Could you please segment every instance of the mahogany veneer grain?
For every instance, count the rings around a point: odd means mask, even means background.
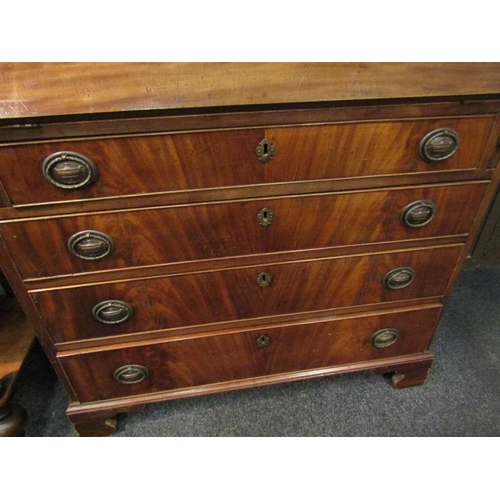
[[[95,199],[137,194],[207,189],[236,186],[413,173],[428,173],[437,171],[477,169],[494,119],[490,117],[479,117],[409,121],[399,121],[247,130],[127,137],[13,146],[0,148],[1,180],[13,205],[20,205],[84,199]],[[42,175],[41,164],[46,157],[62,151],[70,151],[85,155],[96,164],[100,176],[94,184],[83,189],[66,191],[50,184]],[[463,137],[458,152],[448,160],[431,164],[419,157],[419,143],[430,131],[443,127],[453,128]],[[265,137],[277,147],[275,157],[268,163],[260,162],[255,152],[256,147]]]
[[[486,182],[453,185],[449,184],[398,189],[275,198],[258,200],[243,200],[224,203],[203,204],[35,220],[0,225],[0,231],[23,278],[36,278],[121,269],[226,257],[334,247],[425,238],[448,235],[467,235],[486,190]],[[68,250],[67,243],[73,234],[90,230],[102,232],[111,237],[115,245],[114,253],[104,258],[91,261],[80,259]],[[409,204],[422,199],[433,201],[437,207],[436,217],[426,227],[408,228],[401,224],[400,215]],[[263,227],[257,222],[257,214],[264,207],[274,212],[274,221],[271,226]],[[24,248],[36,249],[35,253],[25,254]]]
[[[500,183],[500,65],[463,63],[285,64],[17,64],[1,63],[0,97],[0,263],[71,399],[68,415],[81,435],[104,435],[114,430],[116,413],[141,409],[144,403],[360,370],[392,374],[396,388],[423,384],[434,358],[428,350],[442,310]],[[62,149],[84,153],[96,162],[100,173],[94,185],[78,191],[59,190],[44,179],[39,166],[46,156]],[[103,260],[85,261],[71,255],[66,244],[73,233],[95,229],[111,235],[116,250]],[[461,135],[458,151],[446,161],[430,163],[419,158],[420,141],[431,129],[451,127]],[[91,316],[94,304],[111,299],[128,301],[135,309],[131,320],[115,325],[101,325]],[[399,218],[404,207],[417,200],[430,200],[438,207],[433,221],[420,228],[404,228]],[[389,290],[381,283],[386,272],[396,266],[413,266],[417,272],[415,281],[405,289]],[[145,365],[148,375],[142,383],[122,384],[114,378],[115,369],[131,364]],[[398,328],[396,343],[382,349],[372,346],[371,335],[381,328]],[[264,137],[276,147],[275,157],[268,163],[259,162],[254,149]],[[261,227],[256,216],[263,207],[275,213],[272,225]],[[255,277],[264,270],[275,278],[268,288],[259,288]],[[263,334],[269,336],[270,343],[258,341]]]
[[[160,343],[144,346],[98,352],[82,355],[60,357],[61,364],[75,383],[81,402],[89,402],[177,389],[188,389],[194,386],[205,386],[226,381],[243,380],[281,373],[289,373],[357,362],[367,361],[427,351],[440,310],[434,306],[426,309],[387,314],[379,314],[353,319],[349,318],[292,327],[278,327],[231,335],[211,335],[200,339]],[[143,382],[136,384],[123,384],[115,380],[113,375],[116,369],[129,363],[147,367],[149,375]],[[370,340],[373,334],[381,329],[390,327],[399,330],[399,339],[391,346],[380,349],[371,345]],[[262,335],[268,335],[271,339],[268,347],[259,347],[255,340]]]
[[[463,249],[463,244],[446,247],[342,258],[326,259],[276,265],[257,266],[136,281],[88,286],[34,293],[33,297],[54,342],[67,342],[96,337],[109,337],[137,332],[143,332],[263,317],[268,317],[268,322],[279,321],[275,316],[312,311],[317,311],[430,297],[435,298],[444,295]],[[134,315],[123,324],[103,324],[94,319],[91,312],[96,304],[112,300],[124,301],[134,309]],[[387,289],[382,282],[387,272],[400,267],[412,267],[417,273],[411,285],[401,289]],[[265,288],[258,287],[256,278],[263,270],[272,276],[272,284]]]

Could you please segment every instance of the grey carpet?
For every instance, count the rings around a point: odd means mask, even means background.
[[[500,436],[500,268],[463,271],[454,290],[432,346],[436,359],[426,384],[422,386],[400,390],[393,389],[388,379],[367,372],[337,376],[147,405],[144,411],[136,414],[126,414],[118,416],[118,431],[114,436],[412,436]],[[35,345],[21,373],[14,400],[27,408],[29,418],[26,428],[26,436],[77,436],[64,414],[69,400],[39,346]]]

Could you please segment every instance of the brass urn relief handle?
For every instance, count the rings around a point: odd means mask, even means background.
[[[420,144],[420,155],[427,163],[433,163],[445,160],[455,154],[459,147],[460,143],[460,139],[458,133],[454,130],[450,128],[441,128],[433,131],[426,135],[422,140]]]
[[[276,153],[276,149],[273,143],[264,138],[257,146],[256,149],[256,153],[259,160],[263,162],[267,162],[271,160]]]
[[[125,384],[134,384],[139,383],[146,379],[149,374],[148,370],[143,366],[130,364],[132,365],[126,365],[119,368],[114,372],[114,378],[119,382]]]
[[[93,317],[98,321],[105,324],[116,324],[126,322],[133,314],[133,310],[129,303],[117,300],[110,300],[101,302],[95,306],[92,311]]]
[[[378,331],[373,334],[370,341],[373,346],[378,348],[382,348],[387,347],[395,343],[399,336],[399,330],[392,328],[387,328]]]
[[[81,154],[69,151],[63,151],[51,155],[44,160],[42,164],[42,171],[45,179],[53,185],[59,188],[69,190],[79,189],[87,187],[94,183],[97,178],[98,174],[97,168],[93,161]]]
[[[392,270],[387,273],[383,279],[383,283],[386,288],[393,289],[401,289],[406,287],[410,285],[413,281],[416,275],[416,273],[414,269],[410,267],[400,267]]]
[[[427,224],[433,219],[437,211],[437,207],[432,201],[426,200],[419,200],[408,205],[403,211],[400,218],[402,224],[407,227],[414,228],[425,226]]]
[[[68,247],[72,254],[84,260],[96,260],[101,259],[111,254],[114,249],[114,243],[110,236],[101,232],[93,230],[87,230],[74,234],[68,241]]]

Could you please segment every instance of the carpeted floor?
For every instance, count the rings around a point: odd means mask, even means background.
[[[148,405],[143,412],[118,416],[118,431],[114,436],[410,436],[500,436],[500,268],[463,271],[455,288],[432,346],[436,359],[425,386],[396,390],[385,378],[373,375],[369,372],[337,376]],[[35,345],[21,373],[14,400],[26,408],[29,415],[25,436],[77,436],[65,415],[68,399],[39,346]]]

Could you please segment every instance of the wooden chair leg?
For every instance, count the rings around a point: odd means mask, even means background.
[[[24,430],[27,419],[27,412],[21,405],[15,404],[8,404],[0,408],[0,437],[19,437],[24,435]]]

